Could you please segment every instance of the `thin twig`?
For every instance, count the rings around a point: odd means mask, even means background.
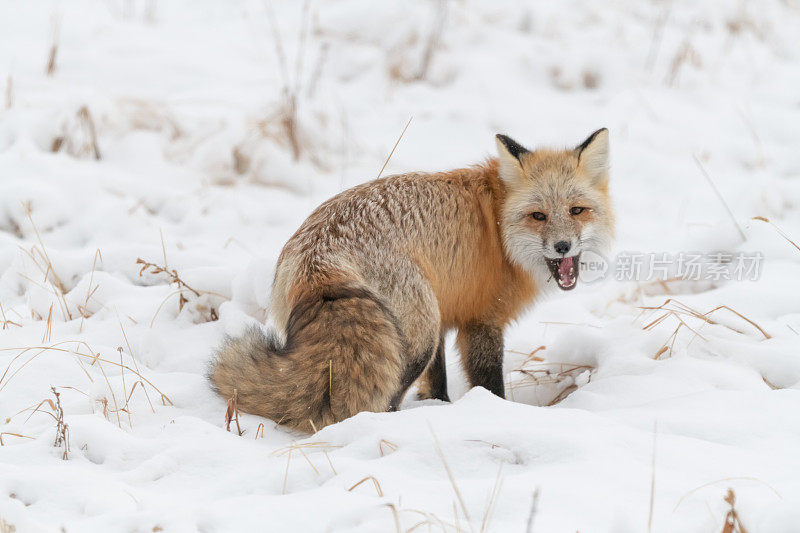
[[[370,475],[362,479],[346,490],[351,492],[357,487],[363,483],[368,480],[372,481],[377,493],[378,497],[383,497],[383,492],[379,482],[375,477]]]
[[[746,236],[736,219],[731,209],[700,160],[695,153],[693,154],[693,158],[699,169],[714,191],[718,198],[725,208],[730,218],[737,230],[743,242],[747,240]]]
[[[409,118],[409,119],[403,130],[397,140],[395,144],[384,163],[376,179],[380,178],[383,172],[396,149],[399,143],[403,137],[413,118],[413,116]]]
[[[653,447],[651,469],[651,480],[650,493],[649,510],[648,525],[647,529],[648,533],[652,531],[654,512],[655,486],[656,449],[658,424],[656,420],[654,423],[653,443]]]
[[[460,505],[471,532],[474,531],[469,513],[460,491],[455,481],[455,479],[443,453],[437,437],[429,421],[428,424],[429,428],[434,440],[434,447],[442,462]]]
[[[530,510],[527,522],[526,533],[533,533],[533,528],[535,517],[537,513],[538,509],[538,503],[540,492],[538,486],[534,491]]]

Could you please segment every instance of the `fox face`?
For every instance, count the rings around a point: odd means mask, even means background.
[[[577,285],[581,252],[603,253],[610,244],[613,234],[613,215],[608,192],[608,130],[604,128],[595,132],[574,149],[556,150],[545,149],[529,150],[505,135],[497,135],[500,177],[505,186],[506,194],[502,207],[500,221],[505,250],[509,259],[546,284],[554,279],[557,286],[563,290],[571,290]]]

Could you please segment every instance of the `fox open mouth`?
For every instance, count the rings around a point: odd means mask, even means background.
[[[563,290],[571,290],[576,286],[577,282],[579,266],[579,254],[578,256],[568,257],[557,259],[553,259],[545,258],[547,265],[556,281],[558,286]]]

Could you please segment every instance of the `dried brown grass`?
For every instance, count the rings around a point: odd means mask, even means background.
[[[697,337],[706,340],[699,331],[699,328],[707,324],[721,326],[740,335],[747,335],[747,331],[710,319],[711,315],[723,310],[728,311],[754,328],[767,340],[772,336],[754,321],[730,307],[726,305],[720,305],[706,312],[701,312],[673,298],[669,298],[658,306],[639,306],[643,313],[651,313],[662,312],[654,319],[644,325],[642,329],[646,331],[651,330],[669,318],[673,318],[679,323],[659,350],[654,354],[653,359],[659,359],[667,351],[671,356],[679,333],[682,327],[692,332]],[[698,328],[693,328],[686,320],[691,319],[696,320]]]
[[[113,408],[109,407],[107,398],[102,400],[104,416],[108,419],[109,414],[115,414],[117,425],[121,427],[120,412],[128,414],[130,423],[130,413],[129,402],[137,386],[146,393],[150,407],[154,410],[147,391],[148,386],[160,395],[163,405],[173,405],[168,396],[140,373],[134,358],[134,366],[130,367],[122,362],[118,362],[101,357],[101,353],[95,351],[84,341],[66,340],[46,346],[32,346],[0,348],[0,352],[11,351],[20,351],[11,360],[5,370],[0,377],[0,393],[4,390],[13,379],[19,373],[29,364],[44,353],[52,352],[70,355],[74,358],[91,382],[95,380],[84,365],[83,361],[88,361],[90,367],[96,367],[102,375],[111,396]],[[123,379],[126,371],[135,375],[137,379],[130,391],[125,397],[125,404],[120,407],[115,393],[106,373],[103,365],[111,365],[119,368]],[[24,412],[31,411],[28,419],[40,409],[43,404],[51,405],[51,401],[43,401],[37,405],[26,408],[12,416],[9,420]],[[74,343],[75,348],[63,347]],[[23,356],[32,352],[30,356],[23,360]],[[73,387],[63,387],[77,390]]]
[[[13,326],[22,327],[19,323],[11,320],[7,318],[5,310],[0,302],[0,316],[2,316],[2,329],[4,330],[13,325]]]
[[[800,246],[785,233],[782,229],[765,217],[760,216],[756,216],[751,219],[759,221],[769,224],[777,231],[779,235],[792,245],[796,250],[800,251]]]
[[[701,57],[696,48],[692,45],[690,37],[687,36],[680,45],[676,51],[670,64],[669,73],[665,81],[668,85],[673,87],[677,85],[682,68],[687,64],[697,67],[701,67]]]
[[[567,385],[545,405],[550,406],[557,404],[578,388],[574,381],[577,375],[586,371],[593,372],[597,369],[593,365],[548,361],[538,354],[546,350],[546,346],[542,345],[529,352],[521,352],[513,350],[506,350],[507,352],[526,356],[519,368],[511,372],[522,374],[525,378],[522,382],[509,380],[506,384],[512,399],[516,390],[545,385]]]
[[[736,497],[733,489],[729,488],[725,497],[724,496],[724,501],[729,504],[730,508],[725,517],[725,520],[723,526],[722,533],[747,533],[747,530],[743,524],[735,507]]]
[[[60,152],[62,149],[71,155],[81,158],[86,157],[90,157],[96,160],[100,160],[101,156],[97,139],[97,130],[93,119],[88,107],[84,105],[76,113],[74,123],[68,121],[63,127],[61,135],[56,136],[51,143],[50,150],[54,153]]]
[[[348,492],[352,492],[356,488],[368,480],[372,482],[378,496],[379,497],[383,497],[384,495],[382,488],[379,482],[375,477],[370,475],[365,477],[359,481],[354,484],[354,485],[347,489]]]
[[[658,432],[658,426],[657,421],[654,422],[652,454],[651,471],[651,479],[650,490],[649,507],[648,518],[647,533],[651,533],[653,527],[654,515],[655,492],[656,480],[655,472],[656,468],[656,448]]]
[[[381,439],[378,444],[380,455],[382,458],[385,454],[384,447],[391,451],[389,453],[396,451],[399,447],[397,445],[391,442],[384,439]]]
[[[56,272],[38,228],[33,219],[29,203],[21,202],[22,206],[35,233],[39,246],[33,246],[30,250],[20,247],[23,252],[30,258],[35,266],[40,270],[43,275],[43,283],[50,284],[49,288],[33,280],[22,274],[21,276],[48,291],[53,292],[60,307],[63,316],[65,320],[71,320],[72,316],[65,298],[68,289]]]
[[[150,327],[152,328],[159,313],[168,300],[178,294],[178,312],[183,311],[184,305],[190,302],[186,295],[188,294],[197,298],[204,294],[214,296],[223,300],[228,300],[229,298],[216,292],[200,290],[194,288],[186,283],[179,275],[176,269],[170,269],[166,260],[166,254],[164,251],[164,265],[160,265],[137,257],[136,264],[141,266],[139,273],[140,278],[146,272],[152,275],[166,274],[169,285],[175,285],[177,289],[166,295],[157,308],[150,322]],[[213,306],[208,306],[208,321],[216,321],[219,317],[216,308]]]
[[[16,527],[5,520],[0,516],[0,533],[15,533],[17,532]]]
[[[0,446],[5,446],[5,441],[3,440],[3,436],[10,436],[27,439],[31,440],[35,440],[34,437],[27,436],[22,434],[11,432],[0,432]]]
[[[54,412],[54,417],[56,421],[56,435],[53,446],[63,448],[62,457],[63,460],[67,460],[69,452],[69,430],[68,426],[64,420],[64,413],[60,399],[60,394],[56,391],[55,387],[51,387],[51,391],[55,397],[55,406],[52,401],[50,404]]]
[[[303,148],[299,138],[298,109],[298,99],[302,88],[301,79],[302,67],[306,48],[310,7],[309,0],[303,2],[300,30],[298,35],[295,79],[293,84],[289,72],[288,63],[276,15],[269,0],[264,1],[271,33],[280,68],[282,85],[281,96],[282,100],[278,114],[278,121],[285,137],[289,144],[295,161],[299,160]]]
[[[446,26],[448,15],[448,2],[444,0],[435,0],[432,4],[434,10],[430,26],[427,32],[424,36],[415,31],[405,42],[392,51],[388,61],[389,66],[388,71],[389,77],[397,81],[406,83],[424,81],[428,79],[434,59],[441,46],[443,32]],[[415,55],[420,54],[418,58],[408,58],[411,54]],[[422,43],[421,50],[417,47],[417,43]]]
[[[330,449],[341,448],[342,446],[320,441],[314,442],[296,443],[294,442],[288,446],[273,451],[270,455],[277,457],[287,455],[287,461],[283,479],[282,494],[285,494],[288,486],[291,461],[292,454],[296,451],[302,455],[314,471],[319,475],[319,471],[311,461],[306,452],[322,452],[325,456],[334,475],[338,475],[330,458],[327,452]]]
[[[56,69],[56,61],[59,47],[60,33],[60,18],[57,14],[53,14],[51,24],[51,43],[49,48],[48,57],[46,64],[45,73],[48,76],[52,76]]]
[[[538,504],[540,493],[538,486],[533,493],[532,499],[531,506],[528,517],[526,527],[526,533],[533,533],[533,527],[535,520],[536,515],[538,511]]]
[[[88,303],[91,298],[99,287],[99,285],[93,288],[93,281],[98,259],[98,257],[102,263],[102,254],[99,248],[98,248],[95,253],[93,261],[92,268],[90,275],[89,285],[87,289],[87,293],[83,304],[77,306],[78,312],[80,313],[81,317],[79,332],[82,332],[85,319],[93,315],[88,309]]]
[[[238,434],[240,437],[243,433],[239,424],[238,399],[238,392],[236,388],[234,388],[232,397],[227,400],[227,406],[225,416],[226,431],[230,432],[230,425],[233,420],[236,424]]]

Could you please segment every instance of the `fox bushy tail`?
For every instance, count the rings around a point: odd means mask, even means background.
[[[334,287],[301,298],[293,308],[287,322],[284,342],[274,332],[266,333],[259,327],[250,327],[241,338],[227,338],[218,351],[207,376],[223,398],[231,398],[236,388],[239,410],[260,415],[299,430],[312,431],[344,419],[362,411],[386,411],[400,386],[403,367],[403,337],[393,313],[367,289]]]

